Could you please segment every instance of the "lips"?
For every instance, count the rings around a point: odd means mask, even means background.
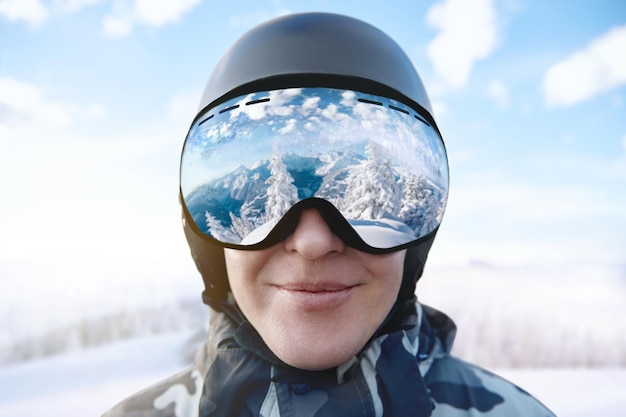
[[[338,283],[295,283],[291,284],[279,285],[279,287],[285,290],[290,291],[299,291],[316,293],[319,292],[331,292],[342,291],[347,289],[353,287],[353,285],[349,285]]]
[[[288,302],[296,308],[306,310],[327,310],[337,308],[347,301],[354,289],[358,285],[350,285],[338,283],[294,283],[277,286]]]

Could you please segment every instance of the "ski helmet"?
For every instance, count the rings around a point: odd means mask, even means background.
[[[252,249],[267,247],[285,238],[297,224],[298,214],[307,207],[315,207],[342,239],[351,246],[374,253],[407,248],[404,275],[399,300],[411,299],[442,217],[447,199],[448,171],[445,148],[433,116],[430,102],[417,71],[398,44],[377,28],[357,19],[328,13],[304,13],[275,18],[245,33],[226,53],[213,71],[203,93],[198,113],[188,133],[181,159],[181,200],[184,230],[193,258],[205,283],[204,301],[214,307],[222,305],[230,293],[223,252],[225,247]],[[366,169],[375,177],[387,173],[386,190],[373,190],[370,198],[379,198],[381,205],[393,206],[384,214],[370,203],[356,211],[345,202],[353,198],[348,181],[366,177]],[[278,186],[286,196],[271,201],[269,196]],[[390,233],[370,233],[372,224]],[[279,184],[272,176],[289,179]],[[408,192],[412,193],[408,203],[403,198]],[[290,136],[278,139],[286,131]],[[261,191],[251,195],[251,188]]]

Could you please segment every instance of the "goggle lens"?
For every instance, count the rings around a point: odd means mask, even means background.
[[[256,248],[261,244],[287,212],[299,202],[309,199],[325,199],[343,216],[366,245],[376,249],[400,248],[432,233],[440,224],[447,201],[448,189],[448,168],[445,148],[437,131],[415,110],[395,100],[354,91],[323,88],[297,88],[254,93],[227,101],[203,113],[192,125],[183,148],[180,171],[181,196],[185,207],[198,229],[207,236],[233,248]]]

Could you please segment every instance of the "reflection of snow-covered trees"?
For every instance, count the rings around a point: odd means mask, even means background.
[[[354,168],[346,180],[346,192],[344,198],[339,204],[339,208],[348,219],[398,219],[415,231],[417,236],[427,234],[437,227],[442,216],[445,205],[443,190],[424,177],[411,174],[405,171],[401,173],[396,170],[389,159],[380,153],[375,144],[369,143],[366,149],[367,159]]]
[[[221,222],[207,211],[205,211],[205,216],[207,229],[212,237],[218,240],[223,241],[237,241],[237,236],[232,232],[230,228],[227,228],[222,225]]]
[[[261,183],[256,173],[253,179],[252,184],[248,183],[239,176],[234,187],[230,194],[243,202],[239,210],[239,216],[231,211],[229,214],[230,226],[225,226],[222,222],[205,210],[205,216],[207,229],[211,235],[218,240],[238,243],[252,231],[267,223],[276,223],[298,200],[298,192],[293,179],[282,159],[281,152],[275,151],[268,162],[270,177]]]
[[[266,182],[269,186],[267,190],[267,197],[265,215],[267,221],[276,222],[298,201],[298,190],[293,184],[294,180],[287,170],[287,166],[283,163],[280,151],[275,151],[272,155],[269,162],[270,176]]]
[[[408,176],[404,182],[404,195],[401,209],[398,216],[412,229],[420,234],[425,234],[435,229],[438,225],[443,213],[444,202],[442,192],[425,178],[413,176]]]
[[[367,159],[354,168],[346,180],[347,186],[345,196],[339,204],[339,210],[347,217],[351,219],[377,219],[389,217],[398,213],[401,207],[402,191],[396,174],[389,159],[381,154],[374,143],[370,142],[366,148]]]
[[[277,222],[298,200],[298,189],[294,182],[294,175],[301,186],[317,184],[319,188],[314,187],[305,194],[332,201],[347,219],[383,219],[398,220],[407,225],[419,235],[429,233],[437,227],[445,206],[445,190],[428,179],[395,167],[389,157],[374,143],[370,142],[366,147],[366,158],[360,160],[351,153],[324,154],[325,158],[319,157],[316,164],[311,164],[312,158],[305,160],[291,155],[287,158],[276,150],[269,159],[257,165],[255,169],[242,169],[220,180],[219,190],[228,190],[228,201],[218,197],[219,191],[206,196],[212,200],[213,210],[204,210],[207,232],[216,239],[236,243],[263,225],[269,227]],[[226,211],[221,211],[227,206],[232,208]]]

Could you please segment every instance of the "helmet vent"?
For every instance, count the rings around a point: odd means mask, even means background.
[[[252,100],[245,103],[246,106],[268,102],[270,101],[270,97],[266,97],[260,99]],[[377,101],[364,98],[358,98],[357,101],[360,102],[379,106],[383,106],[382,102]],[[411,114],[408,110],[388,103],[388,107],[393,110],[409,115]],[[241,106],[238,104],[219,110],[218,114],[222,114],[236,109]],[[417,114],[414,114],[415,119],[429,126],[431,125],[424,118]],[[198,124],[201,125],[214,117],[214,114],[212,114]]]
[[[239,108],[239,105],[234,105],[223,109],[219,111],[219,115],[220,114]]]
[[[382,103],[377,101],[362,98],[358,98],[358,101],[361,102],[369,104],[377,105],[382,106]]]
[[[246,107],[248,105],[252,105],[262,103],[271,101],[270,100],[270,98],[262,98],[264,99],[259,99],[250,101],[245,103]]]
[[[358,102],[359,102],[381,106],[383,106],[383,103],[378,101],[362,98],[357,98]],[[403,113],[410,116],[411,112],[410,111],[400,107],[389,104],[388,103],[388,107],[393,110]],[[414,114],[415,119],[416,119],[425,124],[430,127],[430,123],[428,123],[424,118],[417,114]]]
[[[411,114],[407,110],[393,105],[389,104],[389,108],[400,112],[408,115]]]
[[[416,114],[414,115],[415,119],[416,119],[425,124],[428,126],[430,126],[430,122],[429,124],[425,119],[420,116]]]
[[[214,114],[212,114],[200,122],[199,123],[198,125],[201,125],[206,122],[210,120],[214,117]]]

